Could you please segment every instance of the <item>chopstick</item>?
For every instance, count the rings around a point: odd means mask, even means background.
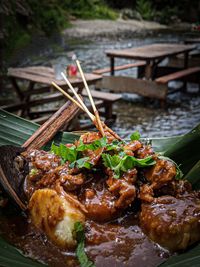
[[[83,72],[79,61],[77,60],[76,59],[76,63],[80,73],[86,90],[92,106],[97,123],[99,127],[100,133],[101,131],[102,136],[106,136],[105,135],[102,124],[100,118],[98,111],[96,108],[94,101],[89,88],[87,83]]]
[[[64,78],[68,85],[70,89],[73,88],[72,92],[76,92],[74,93],[78,101],[77,101],[73,98],[60,87],[54,82],[52,82],[52,85],[64,95],[73,102],[81,109],[85,112],[86,112],[89,117],[96,127],[96,118],[88,109],[85,105],[82,100],[78,95],[73,87],[70,82],[64,74],[64,73],[62,74],[66,77]],[[108,132],[114,137],[119,140],[122,140],[119,136],[106,125],[102,122],[102,127],[104,127],[107,132]]]

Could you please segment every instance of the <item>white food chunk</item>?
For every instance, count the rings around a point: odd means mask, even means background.
[[[45,232],[48,237],[56,244],[63,247],[72,247],[76,245],[74,230],[74,226],[75,222],[79,221],[84,223],[85,217],[83,213],[76,207],[70,202],[66,200],[64,196],[59,195],[55,190],[51,189],[39,189],[34,192],[30,200],[29,204],[29,208],[31,220],[35,226]]]

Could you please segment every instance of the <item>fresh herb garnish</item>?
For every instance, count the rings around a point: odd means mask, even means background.
[[[97,149],[105,147],[107,144],[107,138],[105,137],[98,139],[93,142],[89,144],[84,144],[82,140],[80,139],[79,143],[80,141],[80,143],[77,147],[77,151],[93,150],[97,150]]]
[[[81,158],[71,163],[70,166],[72,168],[76,167],[78,168],[82,168],[91,169],[93,165],[92,166],[92,162],[91,164],[89,160],[91,159],[88,157],[84,157],[82,158]]]
[[[121,178],[119,177],[123,174],[122,173],[126,172],[130,169],[134,168],[135,167],[148,167],[153,165],[157,162],[151,157],[153,156],[149,156],[143,159],[138,159],[132,156],[130,156],[122,154],[122,156],[116,155],[111,156],[111,155],[103,153],[102,155],[103,161],[104,166],[108,167],[114,171],[114,178]]]
[[[82,267],[95,267],[94,263],[88,259],[87,254],[86,255],[84,247],[85,245],[85,235],[83,226],[81,222],[77,222],[74,224],[74,228],[75,230],[77,243],[76,254],[77,257],[81,266]]]
[[[68,147],[61,143],[59,146],[57,146],[53,143],[52,142],[51,148],[51,152],[61,157],[62,159],[62,163],[65,163],[66,161],[73,162],[77,159],[77,155],[78,153],[75,146]]]
[[[136,132],[132,133],[130,137],[131,141],[137,140],[141,139],[139,138],[141,137],[139,132],[138,131],[134,131]]]
[[[176,167],[176,174],[175,179],[178,180],[182,179],[183,175],[183,173],[177,163],[171,159],[167,157],[163,156],[159,156],[159,159],[167,160],[172,162]]]
[[[38,169],[34,168],[32,169],[31,169],[30,173],[28,174],[32,176],[33,175],[39,174],[38,173]]]
[[[106,145],[106,151],[111,151],[112,150],[119,151],[123,148],[122,147],[121,145],[124,143],[121,141],[115,140],[111,143]]]

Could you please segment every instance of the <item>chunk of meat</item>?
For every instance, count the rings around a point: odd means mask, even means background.
[[[190,194],[186,193],[185,195],[181,195],[176,198],[171,196],[163,196],[156,199],[150,204],[142,204],[142,210],[140,216],[140,222],[141,226],[145,232],[152,240],[169,249],[172,251],[184,250],[189,246],[200,240],[200,193],[192,193]]]
[[[140,141],[136,140],[132,141],[128,144],[124,146],[124,151],[127,155],[132,156],[134,156],[134,152],[141,148],[142,147],[142,143]]]
[[[85,179],[85,175],[82,173],[76,171],[78,170],[74,169],[69,169],[68,163],[67,162],[64,166],[60,166],[57,171],[57,176],[58,174],[60,184],[61,184],[66,191],[73,191],[78,189],[83,184]]]
[[[27,159],[30,163],[30,169],[35,168],[35,169],[39,169],[42,171],[49,171],[49,170],[57,168],[61,163],[61,158],[58,156],[54,154],[41,150],[31,150],[28,152],[22,153]]]
[[[87,210],[87,217],[95,221],[102,222],[106,222],[111,220],[117,216],[117,211],[115,205],[115,196],[109,192],[104,181],[100,180],[102,181],[91,183],[88,188],[85,189],[80,197],[82,202],[85,206]]]
[[[171,161],[163,159],[157,159],[156,162],[156,164],[150,168],[148,168],[145,172],[145,176],[147,180],[153,184],[155,189],[159,188],[168,182],[174,179],[176,175],[176,168],[175,164]]]
[[[97,165],[99,161],[104,150],[104,148],[99,148],[95,150],[86,150],[83,152],[83,156],[85,157],[89,157],[90,159],[89,158],[90,163],[94,164],[92,165]]]
[[[149,184],[143,184],[140,188],[140,192],[139,196],[141,200],[148,202],[149,202],[153,201],[154,195],[154,191],[159,189],[168,184],[168,183],[173,181],[176,175],[176,167],[174,163],[168,160],[162,159],[156,159],[156,164],[150,168],[146,169],[145,174],[144,174],[146,179],[148,180]]]
[[[135,154],[136,154],[136,157],[141,159],[144,158],[149,157],[147,156],[155,155],[155,154],[152,147],[150,145],[146,145],[142,144],[142,147],[137,150]]]
[[[136,196],[136,189],[134,185],[135,182],[137,177],[137,171],[136,169],[132,169],[125,173],[123,175],[120,179],[117,179],[113,178],[114,175],[112,171],[110,170],[108,171],[109,175],[109,179],[107,180],[108,190],[113,194],[116,196],[115,207],[119,209],[125,209],[135,200]]]
[[[100,139],[101,137],[102,139],[102,134],[101,136],[100,132],[88,132],[84,134],[82,135],[81,135],[80,139],[82,140],[84,144],[89,144],[95,141],[96,140]]]

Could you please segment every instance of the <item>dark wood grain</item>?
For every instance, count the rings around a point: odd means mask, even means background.
[[[118,66],[115,66],[114,69],[116,71],[123,70],[127,69],[132,68],[143,66],[145,66],[146,62],[145,64],[145,61],[140,61],[132,63],[131,63]],[[93,72],[94,74],[101,75],[105,73],[108,73],[112,70],[108,67],[106,68],[95,70]]]
[[[56,80],[55,77],[53,69],[48,67],[42,67],[38,66],[40,67],[36,67],[16,68],[9,68],[8,71],[8,76],[10,77],[14,77],[18,79],[21,79],[43,84],[50,85],[51,85],[52,81],[56,82],[59,86],[63,86],[67,87],[65,81],[63,80]],[[101,76],[99,75],[94,74],[90,73],[85,73],[85,77],[88,84],[95,83],[95,81],[101,80]],[[71,78],[69,78],[70,83],[75,87],[83,86],[83,82],[82,79],[79,74],[75,77]]]
[[[79,108],[75,104],[68,101],[66,104],[65,104],[39,128],[23,145],[22,147],[26,148],[27,150],[34,149],[38,149],[45,145],[48,141],[50,141],[57,132],[67,123],[76,115],[79,110]]]
[[[158,59],[166,57],[171,56],[188,51],[188,52],[196,48],[195,47],[194,45],[174,44],[152,44],[150,45],[128,49],[114,50],[112,50],[106,51],[106,55],[110,57],[118,57],[131,59],[142,60],[151,60]]]
[[[196,74],[200,73],[200,67],[192,67],[194,68],[190,68],[176,72],[160,77],[156,79],[156,82],[161,84],[165,84],[169,82],[170,81],[175,80],[186,77],[187,76],[194,74]]]

